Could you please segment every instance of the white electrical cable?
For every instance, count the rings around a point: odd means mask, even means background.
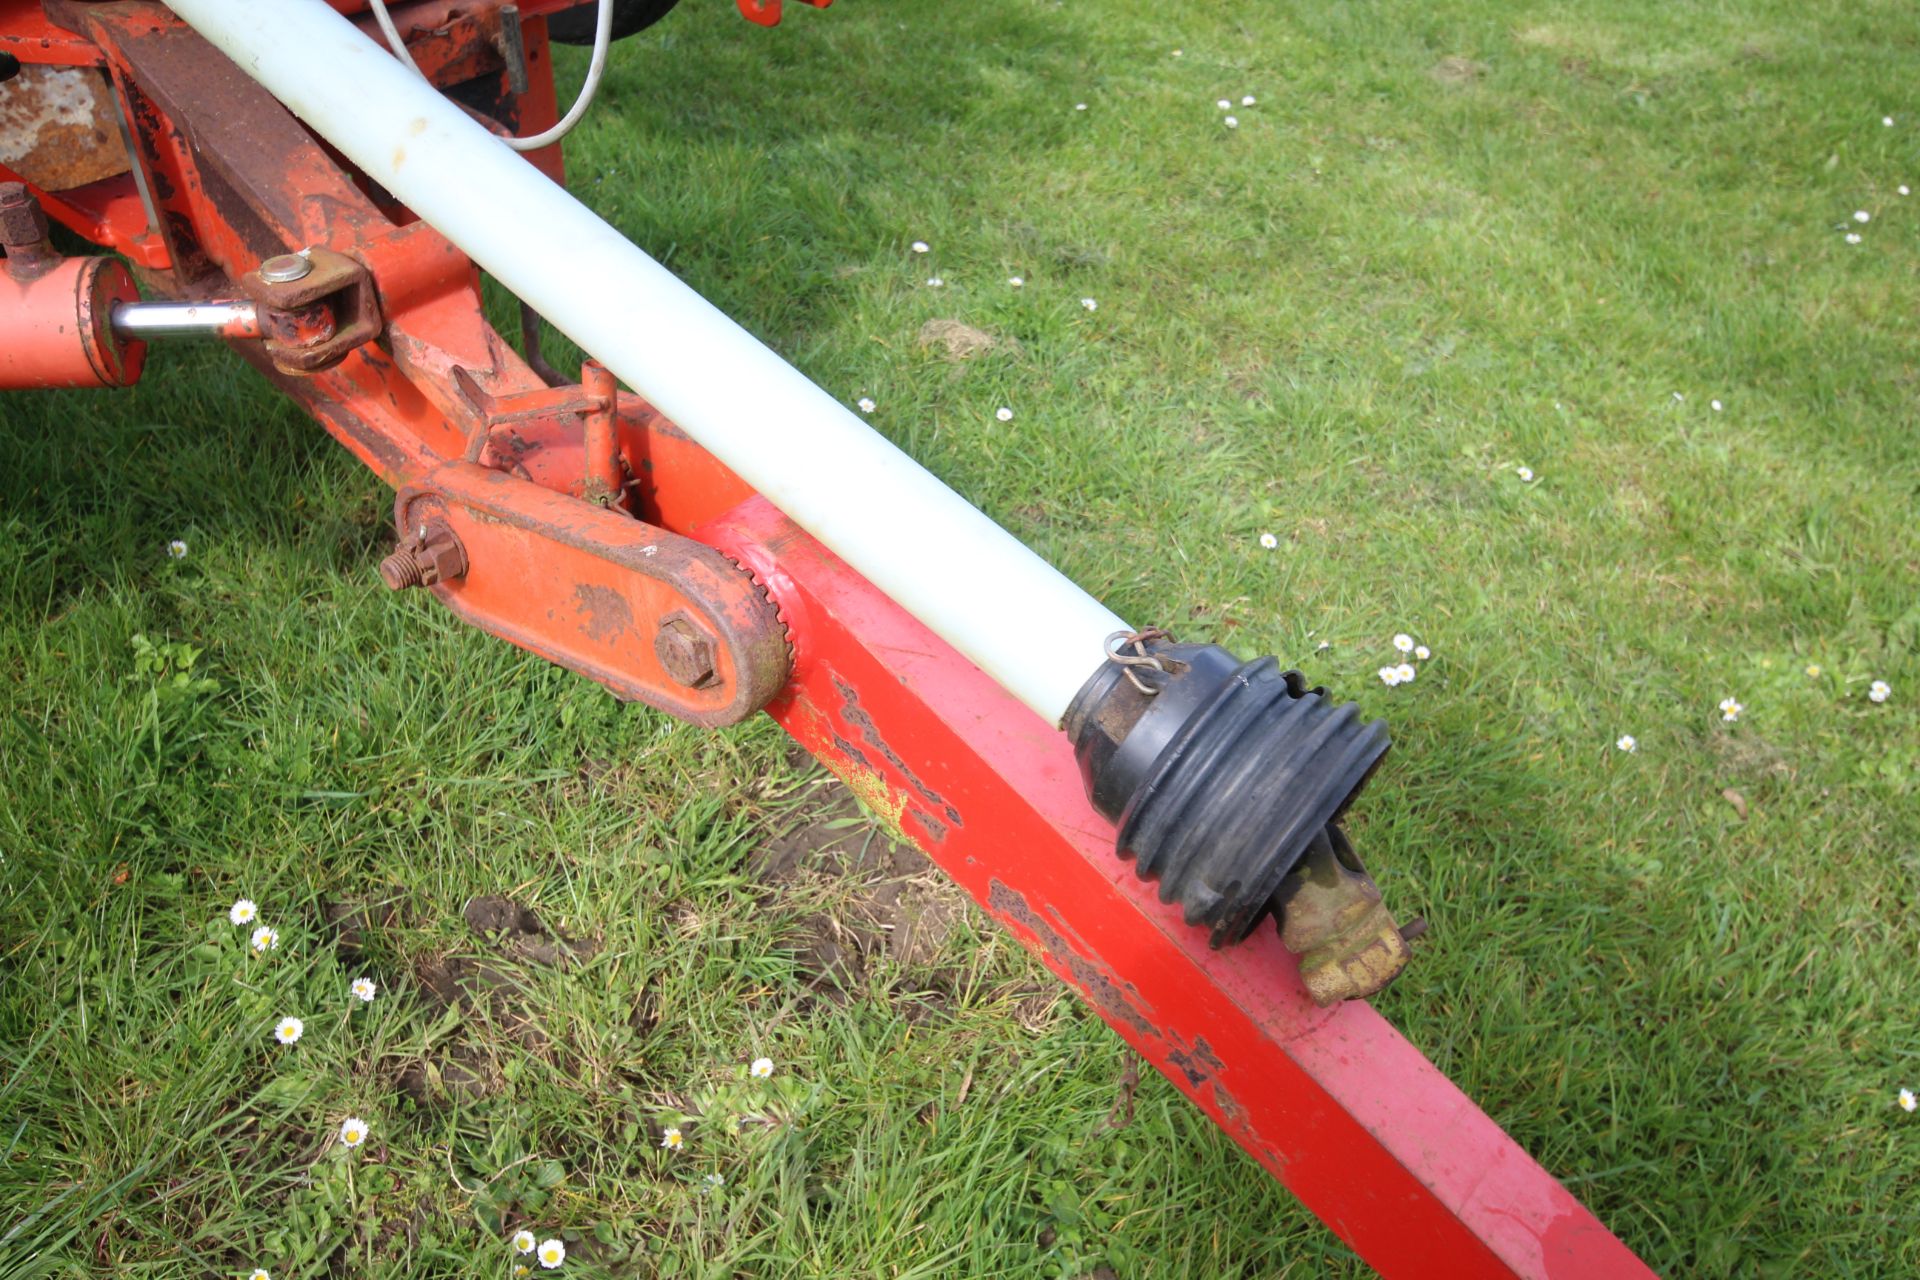
[[[576,99],[566,114],[547,130],[528,137],[501,136],[501,141],[516,151],[527,152],[538,150],[561,140],[580,120],[590,106],[603,77],[610,49],[615,0],[598,0],[594,43],[587,73]],[[375,20],[396,57],[418,74],[419,70],[391,18],[385,0],[368,0]]]

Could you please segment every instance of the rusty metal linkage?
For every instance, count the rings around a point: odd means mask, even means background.
[[[389,586],[427,585],[463,620],[594,679],[624,698],[641,701],[699,725],[736,724],[763,708],[787,682],[792,663],[786,628],[762,589],[732,561],[709,545],[496,469],[462,461],[445,463],[399,490],[394,518],[404,543],[380,570]]]
[[[383,325],[372,279],[366,265],[325,246],[313,246],[296,253],[270,256],[255,270],[239,277],[239,287],[258,305],[265,350],[276,366],[289,373],[312,374],[340,363],[351,350],[381,335]]]

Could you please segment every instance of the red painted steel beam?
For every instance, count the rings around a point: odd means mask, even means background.
[[[790,734],[941,865],[992,916],[1084,997],[1106,1021],[1376,1269],[1389,1276],[1628,1280],[1653,1274],[1581,1204],[1366,1003],[1316,1008],[1273,929],[1218,953],[1113,854],[1113,829],[1089,808],[1068,741],[758,497],[696,532],[754,571],[787,618],[798,648],[793,681],[768,709]]]

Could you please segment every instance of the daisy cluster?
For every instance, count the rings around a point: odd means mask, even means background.
[[[856,401],[857,408],[863,414],[873,414],[878,406],[873,397],[862,394]],[[921,256],[931,254],[934,248],[928,241],[917,239],[910,243],[909,248],[914,255]],[[941,274],[930,274],[924,281],[926,288],[937,289],[946,287],[948,282]],[[1002,423],[1012,421],[1014,414],[1012,407],[1002,406],[995,411],[995,418]],[[1014,275],[1006,278],[1006,286],[1013,289],[1023,289],[1028,282],[1024,276]],[[1079,301],[1080,307],[1090,313],[1096,311],[1099,305],[1097,299],[1083,296]],[[1083,102],[1078,109],[1085,110],[1086,106]]]
[[[1223,97],[1217,100],[1215,104],[1217,110],[1228,113],[1222,116],[1221,121],[1224,127],[1230,130],[1237,129],[1240,122],[1237,116],[1233,115],[1234,103],[1232,99]],[[1247,93],[1240,98],[1239,105],[1244,108],[1250,108],[1257,104],[1256,96]]]
[[[255,955],[263,956],[278,950],[280,943],[280,932],[274,927],[260,921],[260,909],[254,900],[242,897],[233,902],[227,913],[230,924],[239,929],[252,925],[248,946]],[[304,1022],[300,1017],[288,1015],[278,1019],[273,1028],[272,1035],[282,1046],[290,1046],[298,1042],[304,1034]],[[362,976],[349,983],[349,995],[364,1003],[371,1003],[377,996],[377,987],[372,979]],[[351,1141],[350,1146],[359,1144]]]
[[[558,1269],[564,1262],[567,1252],[564,1244],[558,1237],[536,1242],[533,1232],[523,1229],[516,1232],[511,1239],[512,1248],[519,1255],[533,1255],[544,1269]],[[516,1274],[525,1274],[527,1269],[523,1266],[516,1269]]]
[[[932,251],[932,246],[926,240],[914,240],[909,246],[914,255],[929,255]],[[944,288],[947,283],[943,276],[936,274],[927,277],[924,284],[929,288]],[[1006,284],[1009,288],[1020,289],[1028,283],[1023,275],[1013,275],[1006,278]],[[1081,308],[1089,312],[1097,311],[1098,301],[1091,297],[1084,297],[1080,299]],[[867,401],[863,400],[861,406],[863,412],[871,412]]]
[[[1423,662],[1431,658],[1431,652],[1427,646],[1416,642],[1412,636],[1406,633],[1397,633],[1392,640],[1392,645],[1400,659],[1398,663],[1380,668],[1377,674],[1383,684],[1393,687],[1414,681],[1418,673],[1414,661]]]
[[[1730,724],[1738,723],[1749,708],[1737,696],[1729,695],[1720,700],[1716,708],[1723,723]],[[1886,680],[1874,679],[1868,684],[1867,697],[1870,702],[1880,704],[1887,702],[1891,696],[1891,686]],[[1631,753],[1638,751],[1639,743],[1632,733],[1626,733],[1616,739],[1615,746],[1620,752]],[[1809,663],[1804,668],[1804,673],[1808,679],[1820,679],[1825,671],[1819,663]]]
[[[1399,661],[1379,668],[1377,674],[1381,682],[1390,688],[1416,680],[1418,668],[1415,664],[1427,661],[1431,656],[1430,648],[1403,631],[1392,638],[1392,644]],[[1738,723],[1748,708],[1737,697],[1728,695],[1718,703],[1717,710],[1723,723]],[[1891,685],[1884,679],[1874,679],[1869,684],[1866,696],[1874,704],[1885,704],[1892,695]],[[1615,750],[1631,755],[1639,750],[1640,743],[1636,736],[1629,732],[1620,734],[1614,741]],[[1816,663],[1805,666],[1806,677],[1818,680],[1824,669]],[[1278,543],[1271,533],[1262,533],[1259,545],[1272,550]],[[1323,642],[1320,649],[1330,647]]]
[[[565,1243],[557,1237],[537,1241],[533,1231],[522,1227],[510,1237],[509,1244],[514,1253],[521,1256],[532,1255],[542,1268],[556,1269],[562,1266],[566,1257]],[[686,1150],[688,1135],[677,1123],[663,1127],[659,1147],[669,1152],[676,1153]],[[764,1081],[774,1076],[775,1064],[769,1056],[752,1059],[746,1074],[751,1080]],[[713,1171],[701,1177],[700,1184],[702,1194],[713,1194],[725,1187],[725,1177]],[[729,1116],[726,1127],[728,1132],[736,1135],[742,1131],[740,1116]],[[524,1264],[515,1267],[515,1275],[526,1275],[529,1269]]]
[[[686,1136],[678,1125],[670,1125],[663,1128],[659,1147],[669,1151],[680,1151],[685,1147]],[[768,1080],[774,1073],[774,1063],[770,1057],[758,1057],[753,1060],[748,1069],[749,1078],[756,1080]],[[727,1126],[729,1133],[737,1134],[741,1129],[739,1116],[729,1117]],[[715,1189],[723,1182],[708,1178],[708,1186]]]
[[[264,957],[278,950],[281,938],[279,930],[262,921],[260,907],[254,900],[241,896],[227,910],[227,920],[235,928],[251,928],[247,945],[254,956]],[[371,1132],[370,1122],[358,1116],[350,1116],[341,1121],[336,1134],[337,1140],[347,1150],[357,1149],[365,1143]],[[283,1015],[275,1020],[271,1030],[272,1037],[281,1046],[291,1048],[303,1038],[306,1028],[302,1018],[292,1015]],[[348,999],[370,1004],[377,996],[377,984],[370,978],[362,976],[349,983]],[[247,1274],[247,1280],[273,1280],[267,1268],[256,1267]]]
[[[1873,215],[1868,209],[1856,209],[1849,219],[1841,222],[1837,228],[1843,232],[1844,243],[1855,245],[1863,244],[1863,233],[1858,229],[1871,223]],[[1902,198],[1908,197],[1911,193],[1909,185],[1903,183],[1896,186],[1897,195]],[[1883,127],[1891,128],[1896,124],[1892,116],[1883,116],[1880,121]]]

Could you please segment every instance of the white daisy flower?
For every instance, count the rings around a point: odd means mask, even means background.
[[[1897,187],[1897,193],[1903,197],[1910,195],[1910,189],[1907,185],[1903,184]]]
[[[1400,633],[1393,636],[1392,643],[1394,648],[1403,654],[1411,652],[1415,647],[1415,643],[1412,637],[1404,633]]]
[[[1230,100],[1223,98],[1216,102],[1217,108],[1221,110],[1229,110],[1232,105]]]
[[[566,1256],[565,1245],[557,1238],[551,1238],[538,1245],[537,1256],[542,1268],[555,1269],[561,1266]]]
[[[1616,741],[1616,748],[1623,752],[1631,753],[1637,751],[1637,740],[1632,734],[1623,734]]]
[[[1397,667],[1387,666],[1379,669],[1377,674],[1382,683],[1390,687],[1394,686],[1401,682]]]
[[[770,1058],[761,1057],[756,1059],[750,1064],[749,1073],[753,1078],[762,1079],[770,1078],[774,1071],[774,1063]]]
[[[369,1133],[369,1127],[365,1121],[356,1117],[350,1117],[343,1122],[339,1131],[339,1138],[343,1145],[349,1148],[355,1148],[364,1143]]]
[[[1256,104],[1256,98],[1252,95],[1247,95],[1242,98],[1241,103],[1242,107],[1250,107]]]
[[[1090,312],[1096,311],[1098,305],[1096,299],[1089,297],[1082,297],[1081,304],[1084,309]]]
[[[1179,49],[1172,50],[1172,57],[1183,57],[1183,50]]]
[[[1862,243],[1862,238],[1859,234],[1852,232],[1848,232],[1844,238],[1846,243],[1856,245]]]
[[[1718,399],[1712,399],[1710,402],[1710,408],[1715,412],[1719,412],[1723,410],[1723,403]]]
[[[1088,104],[1084,102],[1075,103],[1075,111],[1084,111],[1088,109]]]
[[[681,1131],[676,1127],[665,1128],[660,1145],[662,1149],[675,1150],[682,1148],[684,1141]]]
[[[1883,127],[1892,127],[1894,123],[1894,118],[1890,116],[1883,116],[1882,121]]]
[[[928,278],[926,282],[927,286],[933,288],[943,287],[945,281],[941,278],[936,276]]]
[[[273,1033],[275,1039],[282,1045],[292,1045],[300,1039],[304,1031],[304,1024],[299,1018],[290,1016],[282,1019],[276,1024]]]
[[[1810,678],[1819,678],[1822,673],[1821,665],[1817,664],[1808,664],[1805,668],[1805,674]]]
[[[1898,1103],[1902,1109],[1910,1113],[1915,1111],[1916,1107],[1920,1107],[1920,1099],[1916,1099],[1915,1093],[1911,1089],[1901,1088],[1898,1093]]]
[[[233,903],[229,910],[229,917],[230,923],[236,926],[243,926],[251,923],[257,918],[258,912],[257,904],[250,899],[240,898]]]
[[[254,930],[250,940],[250,944],[255,952],[264,953],[278,948],[279,936],[276,929],[264,925]]]
[[[372,1002],[376,995],[376,983],[369,978],[361,977],[354,980],[350,985],[350,993],[363,1002]]]
[[[271,1274],[264,1268],[255,1268],[248,1275],[247,1280],[271,1280]]]
[[[1394,669],[1399,683],[1405,683],[1414,681],[1418,672],[1413,665],[1403,662]]]
[[[1415,658],[1420,661],[1425,661],[1429,659],[1431,655],[1430,649],[1426,646],[1422,645],[1417,645],[1413,652]]]
[[[862,413],[871,414],[877,407],[875,401],[867,397],[862,397],[857,402],[857,407]]]
[[[184,558],[188,553],[188,544],[182,540],[175,539],[168,543],[167,552],[169,558],[178,559]]]
[[[1853,220],[1858,223],[1865,224],[1871,220],[1871,215],[1868,211],[1862,210],[1858,210],[1853,215]]]
[[[1876,703],[1885,703],[1890,696],[1890,685],[1884,680],[1875,680],[1870,684],[1868,696],[1870,700]]]
[[[930,247],[928,243],[924,241],[914,241],[910,246],[913,252],[917,254],[924,254],[930,252]]]
[[[529,1254],[535,1251],[536,1245],[535,1237],[531,1231],[522,1229],[512,1237],[511,1244],[515,1251],[522,1254]]]
[[[995,417],[1002,422],[1006,422],[1011,421],[1014,415],[1010,407],[1003,407],[996,410]]]
[[[1259,535],[1259,544],[1262,548],[1270,550],[1277,548],[1278,542],[1277,538],[1272,532],[1264,532]]]
[[[1024,283],[1024,279],[1019,276],[1008,277],[1008,283],[1011,287],[1018,288],[1023,287]]]
[[[1725,722],[1736,722],[1745,708],[1735,697],[1727,697],[1720,702],[1719,707]]]
[[[1223,125],[1229,129],[1237,129],[1239,122],[1234,115],[1229,115],[1223,118]]]
[[[1515,468],[1515,473],[1520,480],[1524,483],[1532,483],[1535,477],[1534,473],[1530,467],[1522,465]]]

